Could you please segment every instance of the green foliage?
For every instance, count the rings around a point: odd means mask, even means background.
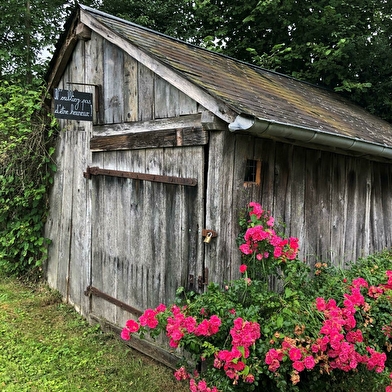
[[[5,79],[15,83],[30,84],[35,84],[36,78],[42,77],[45,71],[48,59],[42,52],[50,52],[58,38],[65,18],[70,12],[75,3],[73,0],[37,0],[33,1],[29,0],[9,0],[1,2],[0,7],[1,16],[0,23],[0,40],[2,44],[0,48],[0,79]]]
[[[52,181],[52,176],[56,168],[51,159],[54,149],[50,144],[53,134],[54,124],[42,108],[42,90],[34,91],[15,85],[3,81],[0,85],[0,253],[0,268],[10,273],[25,273],[29,268],[40,266],[45,258],[49,240],[43,237],[43,229],[45,221],[47,205],[47,189]]]
[[[378,2],[369,0],[353,1],[324,0],[315,2],[290,2],[264,1],[254,4],[251,15],[256,30],[251,29],[262,39],[253,41],[249,47],[249,54],[253,56],[253,61],[266,68],[333,89],[372,112],[392,122],[390,89],[392,73],[387,65],[392,59],[392,51],[390,47],[392,3],[384,1]]]

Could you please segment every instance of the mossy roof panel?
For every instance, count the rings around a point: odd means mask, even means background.
[[[392,146],[392,125],[369,113],[333,92],[295,79],[284,75],[269,71],[187,43],[106,14],[84,7],[85,11],[89,13],[113,32],[162,64],[205,91],[217,100],[222,101],[237,113],[253,116],[258,119],[340,135],[376,143]]]

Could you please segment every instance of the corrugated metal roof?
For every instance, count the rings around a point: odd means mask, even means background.
[[[201,88],[216,99],[222,101],[237,113],[253,116],[258,119],[345,136],[388,146],[392,146],[392,125],[372,115],[334,93],[322,88],[224,56],[167,36],[87,7],[81,6],[84,10],[120,37],[128,41],[141,50],[195,85]]]

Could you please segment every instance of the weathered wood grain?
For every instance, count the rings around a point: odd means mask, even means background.
[[[104,65],[102,79],[103,77],[104,119],[105,123],[119,123],[124,121],[124,101],[123,96],[124,74],[123,61],[124,53],[116,46],[106,41],[103,44],[103,63]]]
[[[96,137],[126,135],[132,133],[141,133],[153,131],[160,131],[177,129],[190,128],[198,129],[202,127],[201,118],[201,114],[190,114],[177,117],[165,119],[161,119],[142,121],[137,121],[129,123],[111,124],[98,125],[93,127],[93,136]]]
[[[161,131],[140,132],[129,134],[106,136],[99,136],[90,140],[90,147],[92,151],[106,151],[153,148],[172,147],[178,146],[181,147],[185,146],[204,145],[208,143],[208,133],[201,128],[183,128],[179,129],[176,129]]]
[[[124,53],[124,83],[123,88],[124,110],[124,120],[128,122],[137,121],[138,119],[138,77],[137,79],[138,71],[138,64],[136,60],[130,56]]]
[[[140,64],[139,63],[138,70],[138,121],[152,120],[155,118],[154,113],[155,106],[154,91],[154,83],[155,77],[153,72],[148,68]]]

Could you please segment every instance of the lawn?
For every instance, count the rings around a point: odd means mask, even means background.
[[[177,382],[172,375],[172,370],[159,364],[128,347],[116,337],[102,332],[98,326],[91,326],[69,306],[61,302],[59,295],[42,284],[28,285],[17,280],[0,276],[0,391],[12,392],[84,391],[89,392],[111,391],[158,392],[189,391],[188,387]]]

